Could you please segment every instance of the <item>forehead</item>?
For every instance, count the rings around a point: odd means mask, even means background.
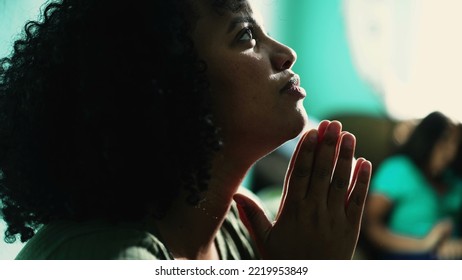
[[[232,28],[237,23],[245,19],[249,19],[249,23],[255,21],[258,26],[262,26],[262,18],[257,9],[256,10],[256,5],[251,2],[244,0],[190,0],[192,21],[191,22],[191,29],[193,36],[204,32],[211,36],[210,32],[220,32],[220,29],[224,30]]]

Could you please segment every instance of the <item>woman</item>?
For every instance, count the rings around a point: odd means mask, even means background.
[[[449,259],[462,257],[462,243],[459,239],[461,234],[457,229],[462,208],[462,182],[449,168],[457,152],[460,135],[459,128],[448,118],[440,112],[432,112],[420,121],[404,144],[400,147],[396,153],[384,161],[379,167],[373,177],[365,214],[366,218],[365,229],[367,234],[367,238],[381,252],[380,258],[391,259]]]
[[[350,259],[354,253],[371,170],[370,161],[360,158],[351,172],[355,143],[354,135],[342,131],[339,121],[323,121],[317,130],[303,131],[308,118],[301,102],[306,94],[300,86],[300,78],[291,69],[296,59],[295,51],[269,37],[256,19],[248,2],[241,0],[208,0],[142,1],[132,6],[119,5],[110,0],[98,1],[63,0],[49,5],[44,12],[44,22],[27,24],[25,38],[16,42],[14,54],[2,62],[0,111],[2,118],[0,132],[1,146],[0,167],[3,172],[0,188],[4,218],[8,225],[6,236],[11,239],[18,235],[23,242],[29,240],[17,259],[245,259],[266,258],[289,259]],[[287,174],[286,185],[278,217],[274,223],[269,221],[251,194],[243,194],[239,185],[256,160],[304,132]],[[236,201],[245,227],[236,215]]]

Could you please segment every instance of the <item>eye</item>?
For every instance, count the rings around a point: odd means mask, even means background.
[[[247,27],[243,29],[239,35],[238,38],[239,41],[249,41],[254,40],[254,38],[252,30],[250,27]]]

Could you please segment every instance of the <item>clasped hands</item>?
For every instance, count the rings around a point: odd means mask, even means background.
[[[362,158],[354,159],[356,140],[352,133],[342,132],[342,126],[339,121],[321,121],[317,129],[313,129],[303,134],[292,156],[286,175],[279,209],[274,221],[270,221],[255,201],[242,194],[235,194],[234,199],[237,203],[241,219],[247,228],[257,245],[263,259],[351,259],[354,253],[358,239],[364,205],[369,186],[372,166],[370,162]]]

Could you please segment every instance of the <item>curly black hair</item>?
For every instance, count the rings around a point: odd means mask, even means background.
[[[0,60],[0,195],[3,217],[7,224],[4,241],[12,243],[18,236],[23,243],[32,237],[40,225],[61,219],[85,220],[95,216],[117,221],[142,218],[149,214],[161,218],[182,187],[190,191],[189,202],[197,205],[207,187],[211,155],[221,147],[221,139],[211,113],[205,63],[196,54],[190,35],[193,18],[193,0],[149,0],[132,3],[109,0],[62,0],[49,2],[43,10],[40,20],[27,22],[22,37],[14,43],[14,49],[9,56]],[[217,11],[225,9],[238,10],[247,5],[245,0],[205,0],[215,6]]]

